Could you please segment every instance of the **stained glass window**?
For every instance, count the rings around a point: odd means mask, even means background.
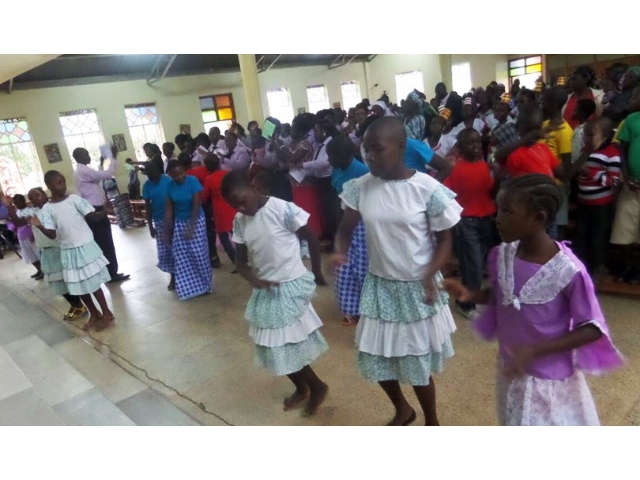
[[[153,143],[161,147],[165,140],[164,134],[161,126],[157,109],[155,104],[139,104],[133,105],[125,106],[125,114],[130,133],[135,154],[138,161],[145,161],[148,159],[143,149],[144,143]]]
[[[100,152],[99,147],[105,143],[103,134],[101,130],[96,111],[93,109],[87,109],[69,112],[59,113],[59,119],[64,137],[70,156],[76,148],[84,148],[89,152],[91,159],[91,165],[95,168],[99,167]],[[72,163],[75,168],[75,160],[71,159]]]
[[[30,189],[37,187],[44,187],[43,173],[35,147],[26,119],[22,118],[0,120],[0,187],[4,193],[10,196],[20,193],[26,195]]]
[[[288,88],[275,88],[267,91],[267,99],[269,110],[269,114],[283,123],[290,123],[294,117],[294,113],[290,94]]]
[[[351,108],[355,107],[362,99],[359,85],[357,81],[352,81],[348,82],[343,82],[341,85],[341,90],[343,103],[342,108],[347,111]]]
[[[200,97],[200,104],[205,131],[207,133],[212,127],[217,126],[220,130],[222,134],[230,127],[232,122],[236,120],[232,94],[213,95]]]
[[[314,86],[310,86],[306,88],[309,108],[309,112],[316,113],[322,110],[330,108],[328,95],[326,87],[323,85],[316,85]]]
[[[509,82],[511,86],[516,79],[519,79],[521,87],[525,87],[529,89],[534,89],[536,81],[542,76],[542,57],[538,55],[512,60],[509,61]]]

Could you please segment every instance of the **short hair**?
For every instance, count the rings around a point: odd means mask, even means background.
[[[49,185],[53,180],[59,176],[63,176],[59,171],[55,170],[50,170],[45,173],[44,178],[45,184]]]
[[[340,134],[333,137],[331,141],[327,144],[326,149],[328,155],[332,157],[335,156],[345,158],[353,156],[355,154],[356,148],[355,146],[348,136],[343,134]]]
[[[179,160],[170,160],[167,165],[166,172],[169,173],[179,167],[184,167]]]
[[[175,144],[171,142],[164,142],[162,146],[163,150],[165,148],[171,149],[169,150],[173,151],[175,150]]]
[[[185,133],[181,133],[177,135],[176,135],[174,139],[175,144],[179,144],[185,142],[188,136],[189,135],[183,134]]]
[[[249,122],[247,126],[247,129],[251,129],[251,127],[255,125],[256,126],[260,125],[259,124],[257,121],[253,120]]]
[[[594,100],[590,99],[581,99],[577,102],[575,110],[580,110],[587,118],[596,113],[596,104]]]
[[[74,149],[72,153],[72,157],[76,160],[81,150],[87,150],[82,147],[78,147]]]
[[[266,171],[260,171],[255,175],[253,182],[258,184],[262,186],[265,191],[270,193],[272,190],[274,182],[274,179],[272,174]]]
[[[334,122],[328,119],[329,118],[324,118],[324,119],[317,121],[315,124],[319,126],[321,130],[325,131],[328,135],[329,137],[333,137],[339,134],[339,132],[336,127]]]
[[[502,190],[515,195],[524,202],[530,212],[537,212],[542,211],[546,213],[548,225],[553,223],[563,201],[563,196],[562,191],[553,178],[547,175],[541,174],[528,174],[513,178],[504,183],[501,189]]]
[[[523,88],[521,88],[518,94],[519,95],[523,95],[521,96],[525,97],[532,102],[536,102],[536,93],[534,90]]]
[[[228,199],[234,191],[242,189],[250,189],[251,185],[248,173],[242,170],[233,170],[224,176],[221,185],[221,193],[224,198]]]
[[[568,94],[566,88],[556,86],[546,90],[543,94],[544,98],[548,100],[554,107],[558,108],[562,108],[566,103],[568,99]]]
[[[186,151],[182,151],[178,157],[177,162],[186,169],[189,169],[192,163],[192,159],[190,155]],[[168,167],[167,170],[168,172]]]
[[[468,128],[465,128],[459,132],[457,139],[458,144],[460,142],[468,139],[468,137],[475,133],[479,135],[477,131],[472,127]]]
[[[199,133],[195,138],[195,142],[198,143],[198,142],[203,143],[207,145],[211,145],[211,141],[208,135],[209,134],[202,132],[204,133]]]
[[[13,197],[14,202],[16,199],[21,200],[24,202],[26,202],[26,199],[24,195],[20,194],[15,194]]]

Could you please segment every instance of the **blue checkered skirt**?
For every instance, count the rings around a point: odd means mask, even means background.
[[[156,239],[158,261],[157,266],[161,271],[172,274],[175,273],[175,265],[171,243],[166,243],[163,238],[164,228],[164,220],[154,220],[153,223],[156,234],[155,241]]]
[[[200,213],[194,231],[193,239],[189,240],[185,238],[191,220],[176,220],[174,230],[172,247],[175,264],[175,276],[176,290],[180,300],[187,300],[208,293],[212,293],[212,268],[210,262],[204,213]]]
[[[348,262],[337,269],[336,274],[336,290],[339,308],[344,315],[359,315],[360,301],[361,294],[368,270],[368,259],[366,245],[366,239],[364,223],[360,222],[354,231],[351,244],[348,253]]]

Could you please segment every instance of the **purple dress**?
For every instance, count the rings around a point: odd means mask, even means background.
[[[560,339],[576,328],[589,324],[596,326],[603,334],[597,341],[570,352],[550,355],[532,361],[523,377],[507,377],[502,367],[498,369],[498,409],[501,423],[507,425],[598,425],[599,421],[593,400],[582,372],[598,374],[622,364],[622,357],[612,343],[606,323],[595,294],[593,284],[584,266],[566,245],[558,243],[559,251],[545,266],[531,263],[516,258],[518,242],[498,246],[490,253],[488,267],[494,294],[486,308],[474,321],[474,328],[486,340],[497,338],[499,345],[499,360],[502,366],[509,366],[511,349]]]

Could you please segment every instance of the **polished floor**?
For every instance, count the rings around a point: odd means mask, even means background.
[[[253,348],[242,313],[251,290],[241,277],[231,274],[232,267],[222,252],[223,268],[214,271],[215,293],[186,302],[179,302],[175,293],[166,291],[167,276],[155,268],[155,246],[146,228],[122,230],[113,228],[121,272],[132,274],[132,280],[108,287],[108,298],[116,315],[116,327],[89,335],[81,330],[82,322],[68,323],[61,321],[67,302],[54,296],[43,282],[30,279],[33,268],[20,262],[12,253],[0,262],[0,425],[384,425],[393,413],[381,389],[359,377],[356,367],[356,351],[353,344],[354,329],[341,326],[332,286],[319,288],[314,305],[325,323],[323,331],[332,349],[313,366],[330,387],[329,397],[320,412],[313,418],[305,418],[300,411],[282,412],[281,401],[292,390],[287,378],[274,378],[253,364]],[[436,380],[439,417],[442,425],[496,425],[494,375],[496,346],[476,339],[466,320],[456,317],[458,329],[453,338],[456,353]],[[628,359],[625,367],[604,377],[589,377],[603,425],[640,425],[640,300],[603,295],[600,299],[617,346]],[[414,395],[407,390],[411,402],[418,408]]]

